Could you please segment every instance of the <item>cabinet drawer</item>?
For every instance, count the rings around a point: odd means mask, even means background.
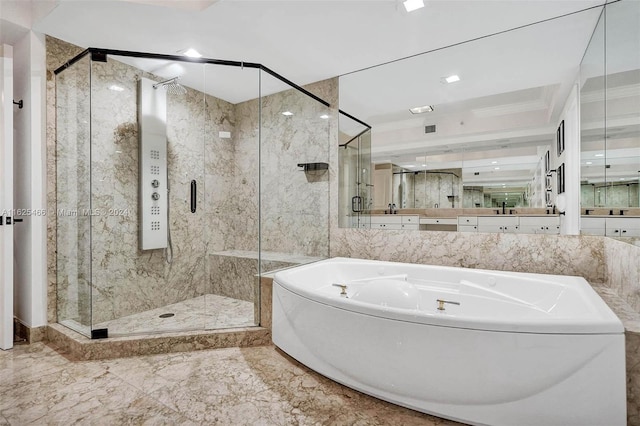
[[[458,225],[477,225],[478,223],[478,217],[476,216],[459,216],[458,219]]]
[[[515,229],[515,226],[519,226],[519,221],[517,216],[481,216],[476,220],[478,220],[477,224],[484,226],[500,226],[507,227]]]
[[[419,230],[419,224],[417,223],[413,223],[415,224],[402,224],[401,226],[403,230]]]
[[[457,225],[457,219],[455,218],[421,218],[419,223],[421,224],[432,225],[440,224],[441,225]]]
[[[376,216],[371,216],[371,224],[401,224],[402,222],[401,216],[393,215],[378,215]]]
[[[519,216],[519,224],[522,226],[532,226],[540,228],[541,226],[547,228],[555,227],[559,225],[560,221],[558,216],[551,216],[547,217],[537,216]]]
[[[413,215],[409,216],[401,216],[401,223],[404,224],[414,224],[418,225],[419,223],[419,216],[417,215],[413,216]]]
[[[395,224],[391,223],[372,223],[371,225],[371,229],[388,229],[395,230],[402,229],[402,225],[399,223]]]
[[[477,227],[476,225],[459,225],[458,227],[458,231],[461,232],[478,232]]]

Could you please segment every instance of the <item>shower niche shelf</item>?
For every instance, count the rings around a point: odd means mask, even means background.
[[[329,167],[328,163],[322,162],[313,162],[309,163],[300,163],[296,165],[303,168],[301,169],[305,172],[309,172],[322,173],[326,171]]]

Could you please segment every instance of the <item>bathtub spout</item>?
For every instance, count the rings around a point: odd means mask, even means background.
[[[444,300],[442,299],[437,299],[438,307],[436,308],[440,311],[444,311],[445,310],[445,306],[444,308],[445,303],[448,304],[460,305],[460,302]]]

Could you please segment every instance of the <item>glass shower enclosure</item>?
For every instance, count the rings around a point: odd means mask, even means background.
[[[91,338],[254,326],[259,325],[260,273],[328,257],[329,189],[328,171],[310,176],[303,164],[329,164],[329,104],[259,64],[98,49],[88,49],[56,70],[56,190],[57,212],[56,245],[57,322]]]

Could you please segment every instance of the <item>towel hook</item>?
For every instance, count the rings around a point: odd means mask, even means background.
[[[13,104],[18,105],[18,108],[21,109],[23,108],[24,104],[23,105],[23,100],[20,100],[16,102],[14,99]]]

